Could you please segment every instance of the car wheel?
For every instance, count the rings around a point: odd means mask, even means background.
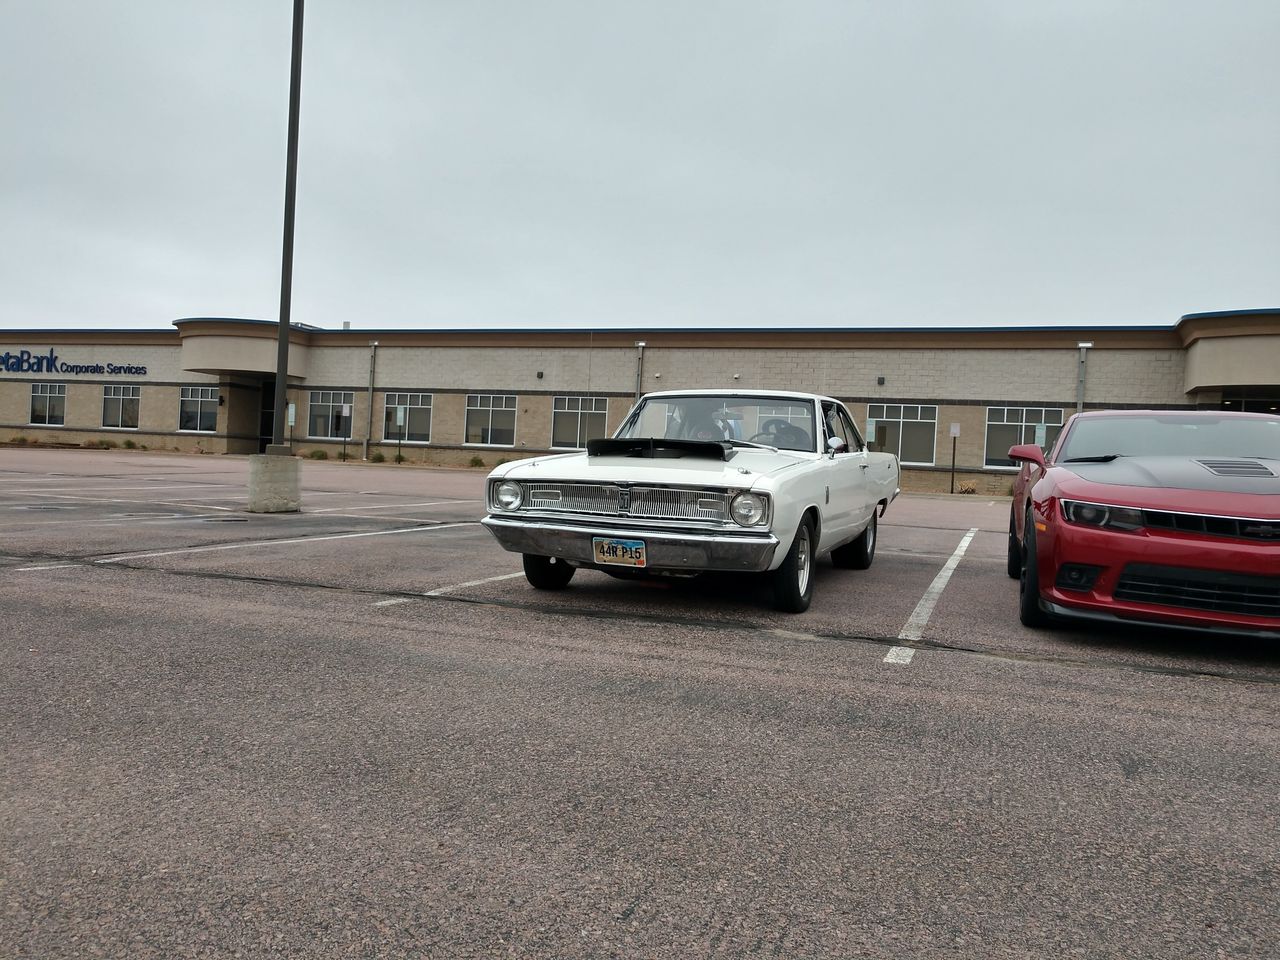
[[[815,543],[813,522],[806,516],[801,522],[783,564],[773,574],[773,581],[776,609],[784,612],[799,613],[809,609],[812,593],[812,580]]]
[[[1013,511],[1011,507],[1009,526],[1007,553],[1007,575],[1013,579],[1020,579],[1022,567],[1022,551],[1016,535]]]
[[[529,583],[538,590],[558,590],[565,589],[577,569],[562,559],[524,554],[523,559],[524,573]]]
[[[1029,509],[1024,527],[1022,559],[1020,570],[1019,616],[1022,624],[1027,627],[1040,628],[1048,625],[1050,619],[1039,606],[1040,588],[1036,548],[1036,531]]]
[[[854,541],[833,550],[831,554],[833,563],[836,567],[844,569],[868,569],[873,562],[878,534],[876,514],[873,512],[870,524]]]

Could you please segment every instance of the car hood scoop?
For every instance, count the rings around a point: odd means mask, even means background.
[[[634,438],[624,439],[598,438],[587,441],[587,453],[589,457],[602,456],[622,456],[644,458],[665,458],[694,457],[726,461],[735,449],[728,442],[684,440],[660,438]]]
[[[1277,475],[1264,464],[1256,460],[1233,460],[1217,459],[1213,460],[1202,460],[1196,461],[1215,475],[1226,477],[1273,477]]]
[[[1064,463],[1060,465],[1090,482],[1138,487],[1197,490],[1228,493],[1255,494],[1280,494],[1280,477],[1267,465],[1255,459],[1200,459],[1189,457],[1125,457],[1106,463]]]

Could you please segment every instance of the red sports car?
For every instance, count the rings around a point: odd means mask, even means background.
[[[1048,457],[1034,443],[1011,447],[1009,458],[1023,465],[1015,483],[1008,544],[1008,574],[1021,580],[1020,617],[1025,626],[1044,627],[1055,617],[1134,622],[1280,639],[1280,416],[1222,411],[1106,411],[1071,416]]]

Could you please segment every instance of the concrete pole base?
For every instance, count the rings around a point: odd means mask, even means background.
[[[286,446],[270,446],[266,454],[249,456],[249,492],[248,511],[256,513],[280,513],[300,511],[300,459],[289,455],[290,449]]]

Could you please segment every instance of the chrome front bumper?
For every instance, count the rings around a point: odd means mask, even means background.
[[[768,532],[752,534],[707,534],[645,528],[622,528],[608,525],[594,526],[578,526],[489,515],[481,521],[505,550],[519,553],[555,557],[590,566],[595,566],[592,539],[596,537],[643,540],[646,546],[647,570],[765,571],[769,569],[780,541]]]

